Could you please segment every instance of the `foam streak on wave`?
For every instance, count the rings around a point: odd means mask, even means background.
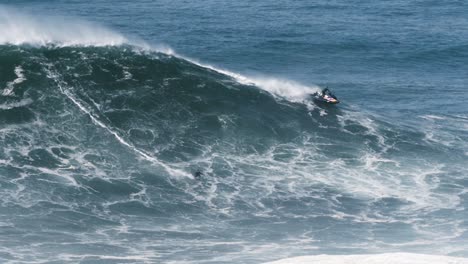
[[[311,94],[320,90],[320,89],[317,85],[308,86],[289,80],[267,77],[255,77],[247,76],[227,70],[218,68],[208,64],[203,63],[191,58],[181,55],[174,53],[178,57],[182,58],[192,63],[197,65],[223,74],[229,76],[233,78],[238,82],[242,84],[249,85],[254,85],[272,94],[286,99],[293,102],[303,103],[307,98]]]
[[[91,113],[84,105],[80,103],[78,99],[73,96],[65,87],[64,82],[59,79],[58,74],[54,73],[51,69],[46,69],[49,78],[55,81],[61,92],[68,98],[83,112],[90,117],[93,122],[99,126],[105,129],[116,138],[119,142],[135,152],[142,157],[147,160],[164,168],[168,173],[174,176],[178,176],[193,177],[189,174],[182,170],[172,168],[164,163],[140,150],[128,142],[124,139],[116,132],[107,126]]]
[[[16,79],[8,83],[6,88],[3,90],[2,95],[7,96],[12,95],[13,93],[14,86],[17,84],[19,84],[25,81],[26,79],[23,73],[23,70],[21,66],[17,66],[14,71],[17,77]]]

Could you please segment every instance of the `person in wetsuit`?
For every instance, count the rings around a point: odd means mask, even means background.
[[[329,94],[330,92],[328,88],[329,87],[327,87],[323,89],[321,93],[321,96],[324,97],[324,96]]]
[[[194,174],[194,178],[196,179],[200,179],[203,175],[203,173],[199,170],[197,170]]]

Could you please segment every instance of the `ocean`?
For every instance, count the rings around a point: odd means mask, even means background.
[[[204,1],[18,0],[0,2],[0,263],[404,263],[468,263],[468,67],[468,1],[284,1]],[[313,101],[310,95],[328,86],[342,103],[327,106]]]

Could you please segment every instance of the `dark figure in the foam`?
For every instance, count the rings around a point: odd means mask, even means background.
[[[200,179],[203,175],[203,173],[199,170],[198,170],[193,174],[195,179]]]

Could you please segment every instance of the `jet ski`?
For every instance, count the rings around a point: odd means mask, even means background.
[[[329,104],[337,104],[340,102],[335,95],[331,93],[331,92],[327,87],[320,92],[318,92],[311,94],[312,99],[317,102]]]

